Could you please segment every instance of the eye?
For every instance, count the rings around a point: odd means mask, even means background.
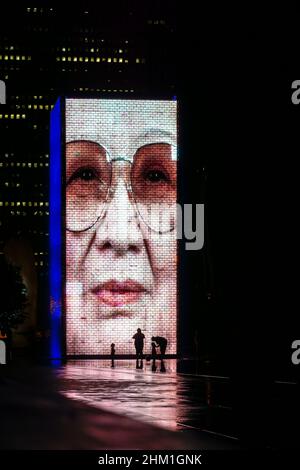
[[[84,168],[80,168],[74,172],[74,173],[70,178],[68,182],[68,184],[75,180],[80,180],[87,181],[87,182],[95,179],[99,179],[99,177],[98,173],[95,169],[87,167],[82,167]]]
[[[168,182],[169,180],[169,178],[167,174],[163,171],[159,169],[151,169],[144,171],[143,176],[145,180],[150,182],[151,183]]]

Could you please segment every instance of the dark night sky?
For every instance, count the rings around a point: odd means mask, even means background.
[[[271,17],[244,15],[240,22],[228,11],[227,15],[205,16],[203,20],[187,14],[179,25],[189,25],[189,33],[178,35],[183,44],[194,44],[180,66],[179,82],[185,103],[183,139],[188,150],[188,164],[186,158],[185,175],[194,183],[188,186],[193,200],[197,199],[197,185],[194,171],[204,163],[208,171],[207,196],[207,213],[210,233],[209,240],[212,253],[216,302],[207,320],[210,344],[214,344],[219,353],[219,358],[226,357],[229,365],[263,376],[296,377],[298,372],[290,360],[292,342],[299,334],[297,286],[293,272],[298,255],[296,222],[297,204],[297,163],[300,108],[291,104],[291,82],[299,77],[299,65],[296,60],[297,25],[292,21],[287,34],[283,20],[272,21]],[[201,315],[197,304],[197,291],[195,289],[193,307],[195,315]],[[193,266],[192,258],[198,255],[189,255]]]

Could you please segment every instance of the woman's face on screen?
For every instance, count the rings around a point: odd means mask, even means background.
[[[172,160],[172,145],[161,141],[145,145],[137,149],[132,160],[121,158],[111,159],[108,151],[98,143],[85,140],[78,140],[66,144],[66,268],[67,354],[108,354],[110,343],[115,342],[117,354],[133,354],[132,334],[140,327],[151,344],[151,336],[164,336],[169,339],[169,353],[176,351],[177,246],[176,235],[176,197],[177,193],[176,160]]]

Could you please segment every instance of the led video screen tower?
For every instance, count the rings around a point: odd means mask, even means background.
[[[135,354],[132,337],[140,327],[145,336],[144,354],[151,353],[151,336],[164,336],[168,341],[167,353],[176,354],[177,334],[177,247],[176,224],[177,180],[177,110],[176,101],[166,100],[137,100],[87,99],[64,99],[61,121],[63,127],[61,152],[63,179],[62,199],[64,208],[61,230],[65,245],[62,253],[64,279],[62,292],[66,351],[66,355],[109,355],[111,342],[115,344],[116,354]]]

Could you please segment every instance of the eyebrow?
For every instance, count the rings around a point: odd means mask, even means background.
[[[138,138],[140,139],[152,137],[167,137],[173,139],[176,137],[170,132],[159,129],[149,129],[149,130],[139,135]]]

